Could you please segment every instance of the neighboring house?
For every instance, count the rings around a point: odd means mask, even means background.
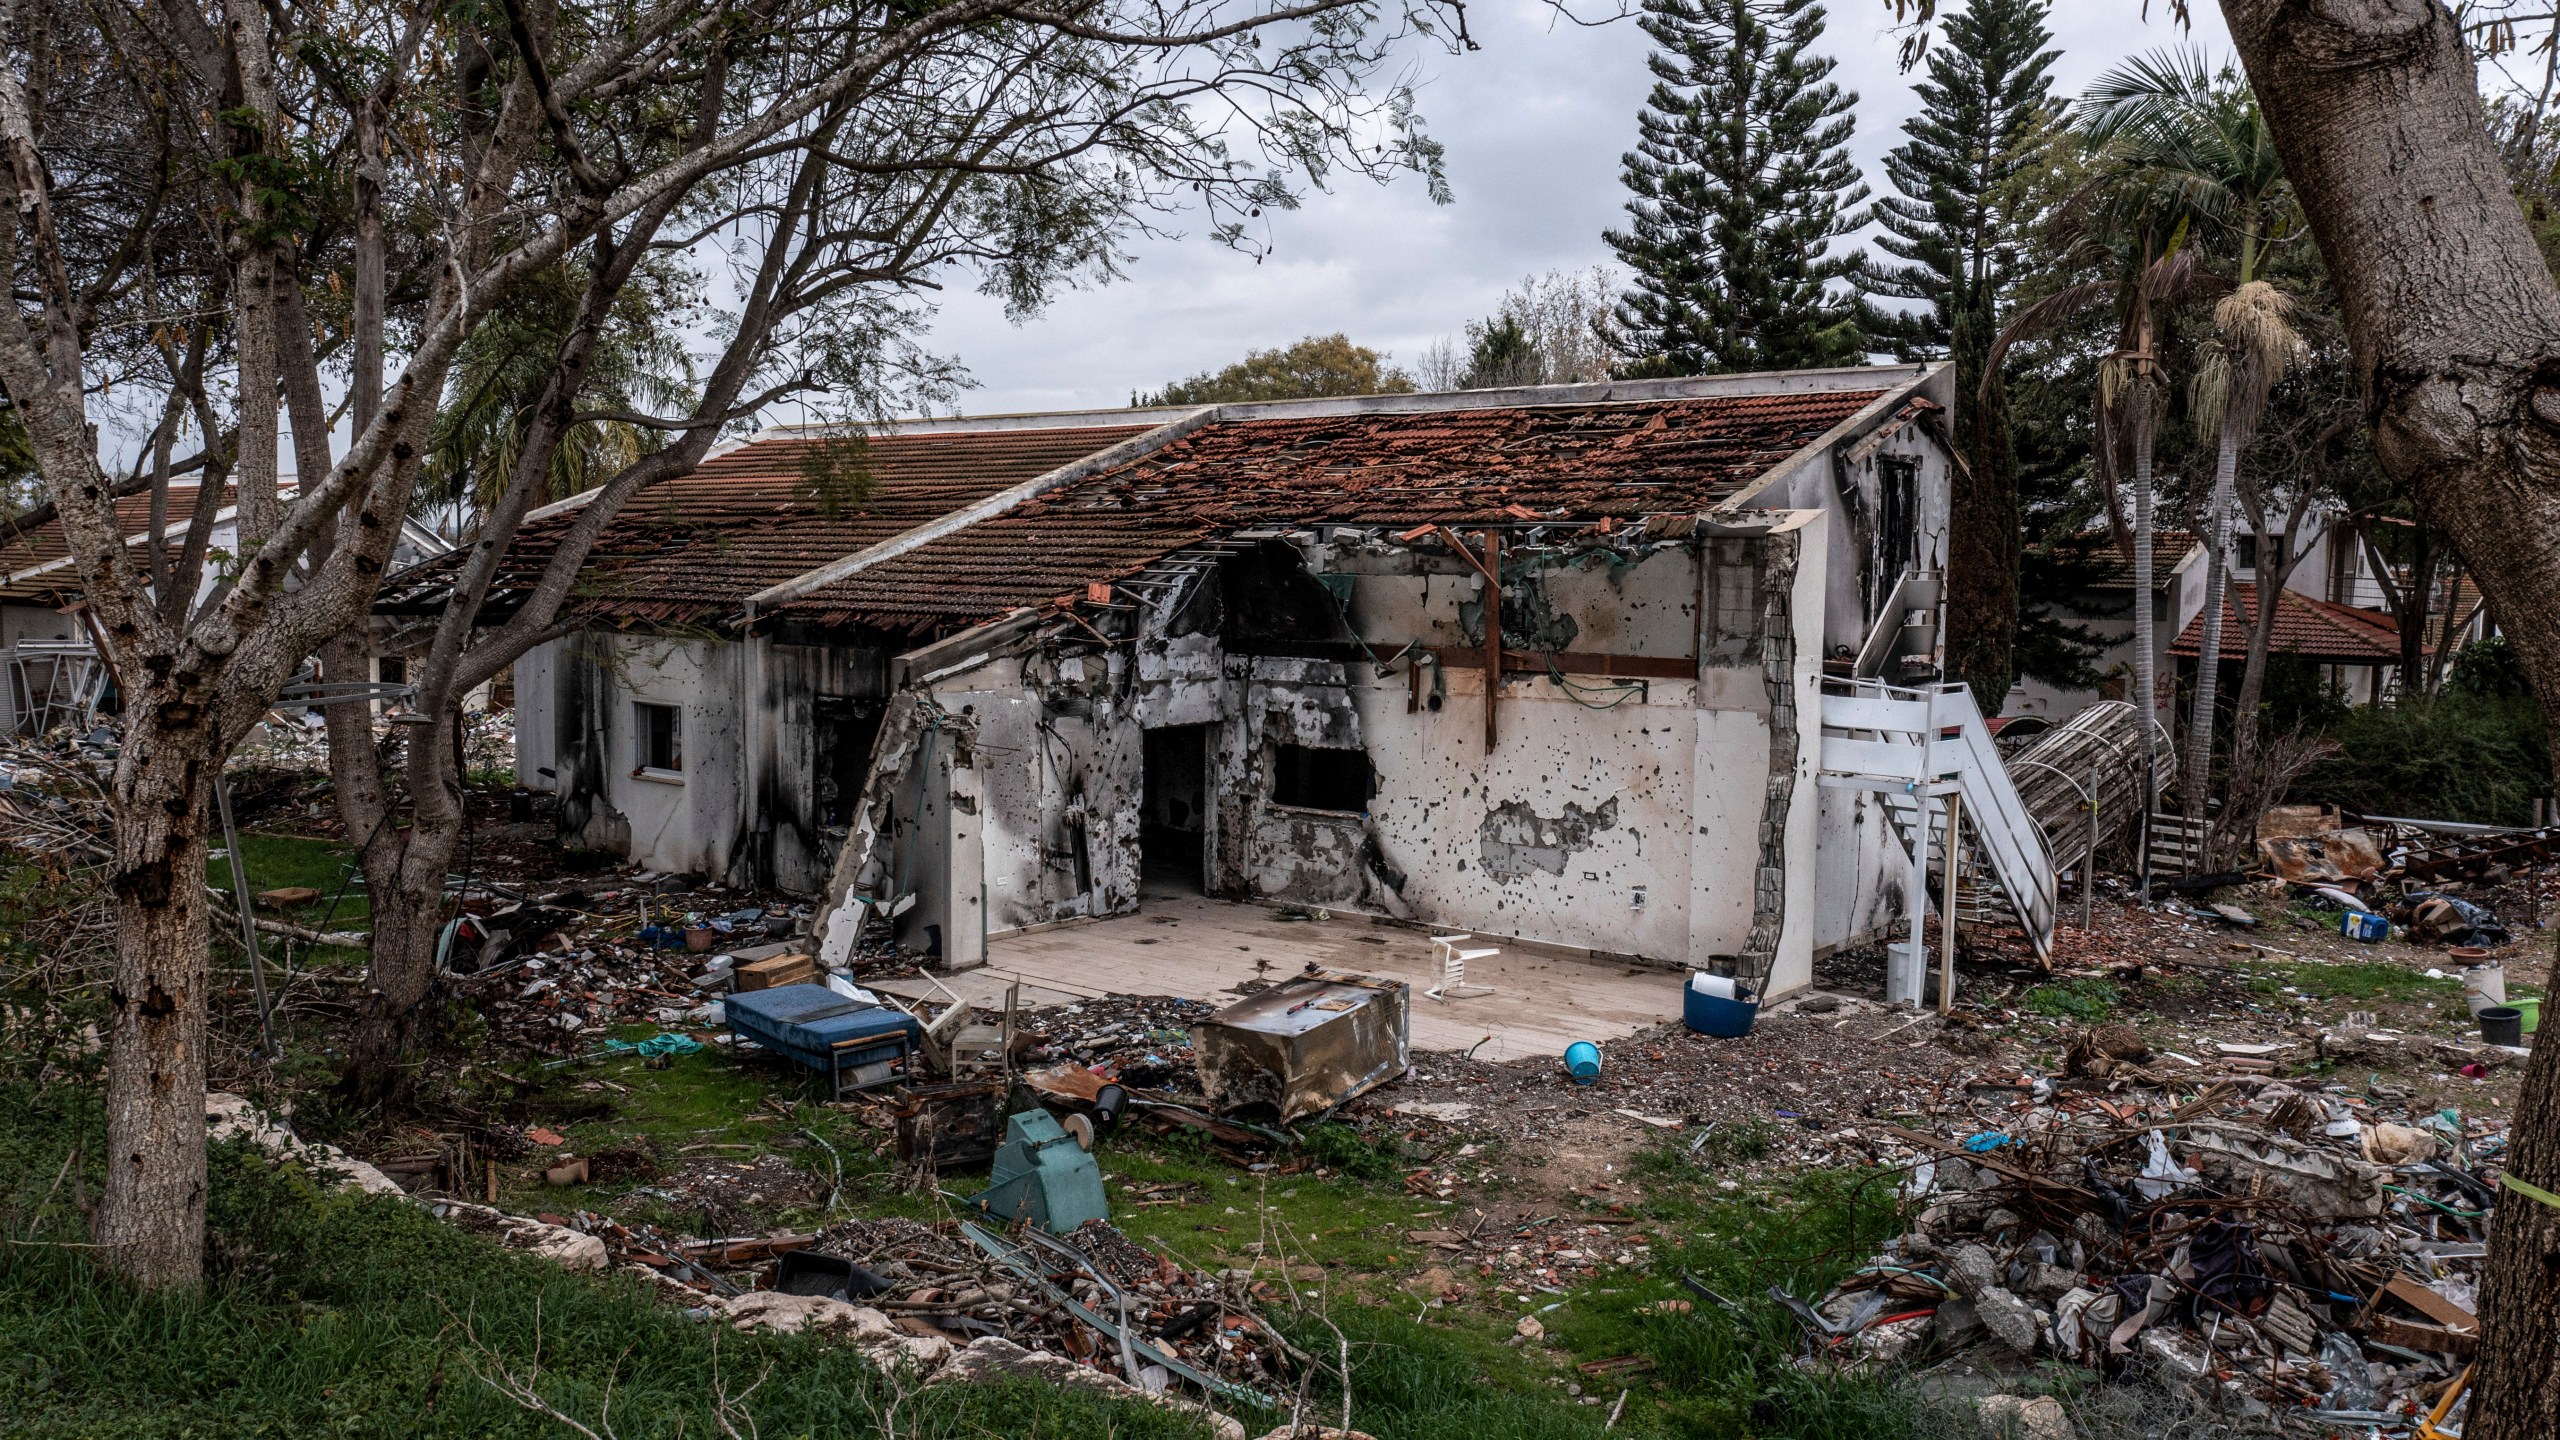
[[[2376,572],[2382,559],[2357,531],[2333,513],[2309,516],[2295,542],[2299,559],[2287,577],[2269,654],[2316,668],[2319,678],[2350,703],[2377,704],[2396,693],[2401,656],[2398,621]],[[2089,585],[2055,603],[2060,619],[2089,628],[2104,647],[2093,663],[2102,678],[2099,688],[2073,691],[2023,677],[2014,685],[2003,715],[2061,721],[2098,699],[2126,699],[2133,666],[2133,567],[2104,537],[2091,537]],[[2206,549],[2190,531],[2169,530],[2155,536],[2155,672],[2161,679],[2157,716],[2173,733],[2182,721],[2199,653],[2207,584]],[[2475,584],[2449,564],[2439,567],[2427,610],[2426,654],[2449,654],[2496,631]],[[2233,537],[2222,644],[2225,665],[2235,671],[2245,661],[2254,597],[2259,573],[2256,536],[2243,533]],[[2390,574],[2395,588],[2408,582],[2405,566]]]
[[[2352,703],[2378,704],[2401,658],[2399,629],[2390,615],[2309,597],[2290,586],[2278,592],[2268,654],[2317,667],[2324,682]],[[2220,660],[2233,684],[2246,658],[2250,632],[2259,612],[2259,592],[2255,582],[2235,580],[2227,587]],[[2185,663],[2184,673],[2190,685],[2202,648],[2202,607],[2175,640],[2171,652]]]
[[[114,699],[113,675],[84,612],[82,584],[62,526],[56,521],[0,541],[0,733],[39,733],[59,724],[86,720]],[[199,601],[220,583],[225,561],[238,546],[235,511],[227,502],[215,512],[206,542],[209,559],[197,593]],[[172,482],[168,490],[164,541],[174,556],[190,532],[199,486]],[[425,526],[406,521],[392,560],[395,568],[413,566],[450,548]],[[115,509],[128,545],[139,551],[148,545],[152,498],[147,493],[120,498]]]
[[[899,934],[957,967],[980,958],[987,935],[1138,907],[1149,886],[1371,911],[1679,966],[1757,953],[1782,992],[1809,982],[1814,951],[1882,932],[1903,913],[1911,861],[1875,794],[1816,786],[1826,665],[1885,636],[1929,635],[1886,607],[1906,573],[1943,565],[1950,460],[1942,432],[1952,371],[1908,366],[1510,390],[902,423],[866,435],[855,457],[871,490],[852,505],[824,502],[830,433],[771,431],[634,500],[582,578],[573,634],[527,656],[516,669],[520,782],[558,792],[568,837],[654,867],[814,893],[916,898]],[[579,500],[534,521],[491,619],[501,619]],[[394,584],[386,608],[431,610],[448,567],[432,564]],[[1500,645],[1487,644],[1487,551],[1498,552]]]

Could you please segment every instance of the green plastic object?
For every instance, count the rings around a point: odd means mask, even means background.
[[[2541,1001],[2540,997],[2518,999],[2510,1003],[2522,1013],[2522,1032],[2529,1035],[2538,1032]]]
[[[1007,1224],[1024,1219],[1053,1234],[1064,1234],[1091,1220],[1108,1219],[1108,1206],[1098,1164],[1046,1110],[1036,1109],[1008,1117],[1005,1140],[992,1161],[990,1188],[970,1202],[992,1221]]]

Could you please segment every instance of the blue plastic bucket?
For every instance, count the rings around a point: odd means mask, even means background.
[[[2378,942],[2387,938],[2390,932],[2389,922],[2382,916],[2365,912],[2349,911],[2342,914],[2340,932],[2346,938],[2368,942]]]
[[[1589,1084],[1595,1082],[1601,1070],[1601,1055],[1596,1046],[1587,1041],[1571,1043],[1564,1054],[1564,1063],[1570,1075],[1578,1084]]]

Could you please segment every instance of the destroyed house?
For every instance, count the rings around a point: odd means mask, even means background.
[[[574,631],[517,667],[521,781],[558,792],[567,837],[653,866],[826,895],[821,942],[841,947],[866,906],[904,900],[897,937],[955,967],[979,961],[990,936],[1138,908],[1156,887],[1389,916],[1657,963],[1757,970],[1779,991],[1807,983],[1815,950],[1875,935],[1903,915],[1911,865],[1877,794],[1819,786],[1821,685],[1884,637],[1929,660],[1930,628],[1897,589],[1943,564],[1948,488],[1945,367],[1888,367],[1478,392],[905,423],[863,437],[772,431],[633,501],[582,578]],[[574,501],[535,522],[514,584],[527,581]],[[434,566],[395,585],[390,604],[435,604]]]

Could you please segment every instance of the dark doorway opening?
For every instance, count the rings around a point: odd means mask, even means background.
[[[1204,893],[1210,801],[1209,767],[1211,727],[1204,724],[1151,728],[1144,732],[1141,832],[1142,890],[1179,893]]]
[[[815,703],[814,805],[812,811],[820,829],[838,838],[849,829],[869,770],[873,748],[882,723],[884,704],[878,700],[820,696]]]

